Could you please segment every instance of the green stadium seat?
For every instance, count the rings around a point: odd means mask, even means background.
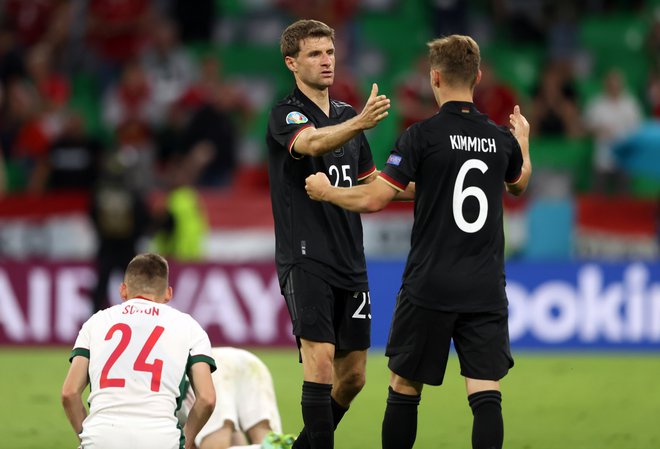
[[[589,139],[572,139],[561,137],[538,137],[531,139],[530,146],[530,152],[534,169],[547,169],[564,172],[568,173],[572,178],[575,188],[579,191],[588,191],[591,181],[593,142]]]
[[[534,45],[513,45],[507,42],[494,42],[482,48],[482,58],[488,61],[493,68],[497,76],[515,89],[518,93],[528,97],[531,96],[532,91],[537,83],[543,63],[545,50],[542,47]]]
[[[648,62],[644,50],[644,40],[649,27],[647,17],[640,15],[615,14],[617,15],[599,16],[586,18],[582,21],[580,31],[580,41],[583,47],[590,52],[593,57],[593,78],[601,79],[608,70],[614,67],[619,68],[625,76],[628,86],[636,94],[640,96],[644,91],[648,70]]]

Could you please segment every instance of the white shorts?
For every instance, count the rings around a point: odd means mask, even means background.
[[[264,363],[250,352],[232,347],[212,348],[212,354],[218,368],[212,375],[216,392],[216,406],[208,421],[196,437],[195,442],[199,447],[203,438],[223,427],[225,421],[231,421],[236,429],[244,432],[263,420],[267,420],[272,430],[281,434],[281,424],[271,375]]]

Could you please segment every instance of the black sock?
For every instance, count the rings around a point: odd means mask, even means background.
[[[334,447],[333,415],[330,396],[332,385],[305,381],[304,380],[302,390],[302,400],[301,402],[304,427],[300,435],[293,445],[294,449],[330,449]]]
[[[475,393],[468,396],[468,400],[473,413],[473,418],[472,445],[473,449],[501,449],[503,444],[503,424],[501,404],[501,392],[494,390],[488,390]]]
[[[345,414],[349,408],[345,408],[335,401],[335,399],[331,397],[331,405],[333,421],[333,427],[335,430]]]
[[[416,438],[418,406],[420,402],[421,395],[407,395],[395,392],[390,386],[387,400],[387,404],[382,426],[382,449],[408,449],[412,448]]]
[[[330,397],[332,413],[333,421],[333,425],[335,430],[345,414],[349,408],[345,408],[335,401],[335,399]],[[306,433],[306,429],[304,427],[300,433],[300,434],[296,440],[296,444],[294,446],[295,449],[308,449],[311,447]]]

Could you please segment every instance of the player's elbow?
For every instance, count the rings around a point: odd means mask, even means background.
[[[362,207],[362,212],[367,213],[372,213],[380,211],[386,207],[390,200],[382,196],[369,196],[364,199]]]
[[[521,196],[526,190],[528,186],[531,173],[531,169],[526,169],[528,170],[524,170],[520,177],[516,182],[512,183],[506,183],[506,188],[509,193],[515,196]]]
[[[79,399],[80,395],[77,390],[63,386],[61,393],[61,401],[62,405],[65,409],[72,408]]]
[[[212,391],[205,392],[196,397],[196,401],[197,406],[202,413],[206,416],[210,416],[214,409],[216,404],[216,395],[214,390],[210,390]]]
[[[507,191],[511,194],[515,196],[520,196],[526,191],[527,185],[528,184],[522,185],[519,183],[515,184],[513,184],[507,185]]]

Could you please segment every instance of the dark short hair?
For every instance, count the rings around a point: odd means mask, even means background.
[[[308,19],[299,20],[288,26],[281,35],[280,44],[281,53],[285,57],[287,56],[296,57],[300,50],[300,41],[310,37],[329,37],[334,42],[335,33],[333,28],[320,21]]]
[[[451,86],[465,86],[474,87],[480,66],[480,52],[478,44],[471,37],[463,35],[451,35],[428,42],[429,52],[429,61],[431,68],[439,70],[442,74],[446,82]]]
[[[167,261],[160,255],[152,253],[144,253],[134,257],[128,265],[125,271],[124,278],[124,282],[131,293],[135,294],[146,293],[158,295],[164,294],[169,285],[169,269]]]

